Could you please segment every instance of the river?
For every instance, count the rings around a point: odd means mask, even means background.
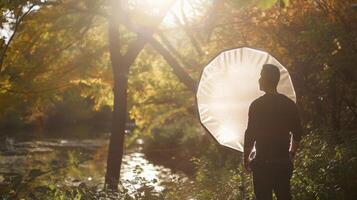
[[[30,133],[26,135],[20,134],[9,135],[0,139],[0,187],[6,180],[6,176],[20,176],[22,181],[31,179],[34,184],[52,184],[58,187],[65,186],[77,186],[83,183],[90,186],[94,186],[98,188],[103,188],[109,134],[97,134],[78,138],[61,136],[61,137],[43,135],[32,137]],[[173,173],[171,169],[160,165],[155,165],[146,158],[145,154],[141,152],[140,145],[144,142],[139,139],[134,147],[124,152],[121,175],[122,186],[127,190],[130,195],[134,195],[140,187],[144,185],[152,187],[154,192],[160,192],[164,190],[166,183],[171,183],[177,180],[183,180],[188,179],[183,173],[177,172]]]

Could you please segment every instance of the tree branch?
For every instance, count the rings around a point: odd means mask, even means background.
[[[181,66],[176,60],[157,40],[153,38],[150,42],[151,46],[159,53],[162,55],[162,56],[171,67],[172,67],[173,71],[179,79],[191,92],[195,93],[196,91],[196,82],[185,72]]]
[[[169,10],[171,6],[176,1],[174,0],[167,4],[167,6],[160,12],[159,16],[155,22],[154,26],[150,28],[142,27],[136,27],[131,21],[126,14],[120,17],[121,21],[128,29],[133,31],[134,32],[138,35],[138,38],[130,44],[126,53],[123,57],[123,61],[129,66],[133,63],[135,59],[147,43],[147,42],[151,40],[153,35],[157,30],[157,28],[161,23]]]
[[[203,53],[198,42],[193,35],[192,31],[187,28],[186,24],[189,22],[185,21],[185,25],[184,23],[183,25],[180,21],[180,20],[177,15],[173,14],[174,17],[178,25],[181,26],[184,31],[189,38],[193,46],[196,51],[200,56],[204,54]],[[185,20],[184,13],[182,13],[183,17],[184,21]]]
[[[133,61],[133,57],[135,60],[135,55],[138,55],[140,53],[139,48],[140,46],[144,46],[148,40],[154,49],[161,54],[168,64],[172,67],[173,71],[175,74],[179,79],[190,91],[195,92],[196,92],[196,82],[185,72],[181,66],[176,60],[170,53],[170,52],[163,47],[159,42],[152,37],[152,36],[156,30],[157,29],[148,30],[150,31],[145,31],[141,30],[132,23],[128,19],[121,17],[121,22],[125,27],[134,32],[138,34],[138,39],[131,44],[133,45],[130,45],[128,50],[125,56],[124,55],[124,60],[128,60],[128,62]]]
[[[31,13],[32,9],[35,5],[36,4],[34,4],[30,6],[28,10],[19,17],[17,19],[15,23],[15,26],[13,32],[6,45],[5,46],[5,47],[1,53],[0,58],[0,72],[4,71],[3,70],[3,65],[6,55],[7,52],[12,41],[13,41],[14,37],[16,34],[19,26],[23,21],[26,16]]]
[[[160,31],[161,32],[157,32],[158,35],[160,39],[165,46],[170,52],[174,55],[185,65],[191,67],[197,66],[198,64],[195,60],[191,60],[189,61],[185,58],[178,52],[170,42],[168,38]],[[192,61],[193,63],[189,62]]]

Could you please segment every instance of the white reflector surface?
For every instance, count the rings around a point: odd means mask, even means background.
[[[251,103],[257,98],[264,94],[259,88],[258,81],[260,77],[260,72],[264,64],[273,64],[280,68],[280,81],[278,87],[278,92],[283,94],[296,102],[295,93],[288,71],[273,57],[266,52],[245,47],[226,51],[221,53],[210,62],[203,70],[200,80],[197,93],[197,101],[200,119],[203,125],[220,144],[237,150],[243,152],[243,148],[244,136],[248,120],[248,110]]]

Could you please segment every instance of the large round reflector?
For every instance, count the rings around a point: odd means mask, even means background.
[[[283,94],[295,101],[296,101],[295,92],[288,72],[274,57],[263,51],[245,47],[225,51],[216,56],[203,70],[200,80],[197,92],[197,102],[199,113],[201,123],[216,140],[220,144],[243,152],[244,134],[247,126],[248,116],[248,110],[251,102],[263,94],[259,89],[258,80],[260,76],[260,72],[264,64],[273,64],[280,68],[280,81],[278,87],[278,92]]]

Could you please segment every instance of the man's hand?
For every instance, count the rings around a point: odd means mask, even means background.
[[[252,159],[251,158],[254,145],[254,143],[250,143],[250,144],[245,143],[243,157],[244,168],[249,172],[253,171],[252,170],[251,167],[251,163]],[[255,151],[254,153],[253,151],[254,155],[253,158],[255,155]]]
[[[291,161],[293,161],[295,157],[296,153],[297,150],[299,146],[299,142],[298,142],[294,140],[292,140],[291,145],[289,152],[289,156]]]
[[[296,153],[295,151],[290,150],[289,153],[289,157],[291,161],[293,161],[295,157]]]
[[[249,158],[245,158],[244,161],[244,166],[247,171],[249,172],[253,171],[251,169],[250,163],[251,165],[251,160]]]

